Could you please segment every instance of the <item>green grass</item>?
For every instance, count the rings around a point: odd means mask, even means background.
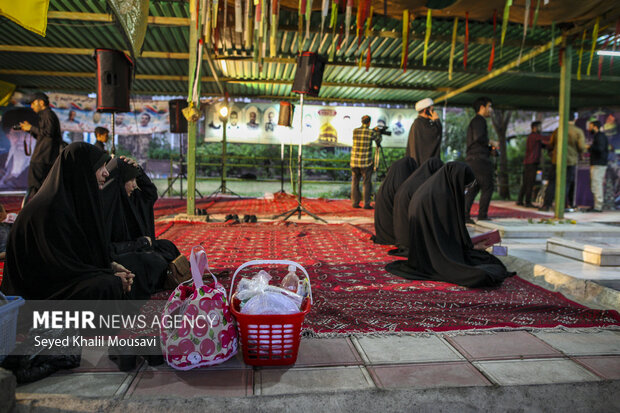
[[[304,197],[317,198],[322,197],[336,199],[349,199],[350,184],[338,182],[327,182],[323,183],[302,183],[302,194]],[[260,197],[265,195],[265,193],[274,193],[280,191],[282,184],[278,181],[242,181],[232,180],[226,182],[227,189],[236,193],[241,196],[256,197]],[[221,183],[220,180],[201,180],[197,182],[197,190],[204,196],[208,196],[219,188]],[[154,182],[158,189],[160,195],[169,185],[167,179],[155,179]],[[172,196],[179,196],[180,188],[179,179],[173,184]],[[290,181],[284,182],[284,191],[290,194],[292,193]],[[187,188],[187,181],[183,179],[183,191],[186,192]]]

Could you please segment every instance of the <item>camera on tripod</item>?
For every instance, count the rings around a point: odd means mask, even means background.
[[[388,130],[388,127],[386,126],[377,126],[373,129],[376,131],[381,135],[391,136],[392,134],[392,132]]]

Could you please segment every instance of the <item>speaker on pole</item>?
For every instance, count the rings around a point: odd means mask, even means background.
[[[293,115],[294,110],[294,106],[290,103],[285,101],[281,101],[280,104],[279,116],[278,121],[278,125],[289,127],[291,126]]]
[[[102,112],[130,112],[130,107],[129,103],[133,66],[133,61],[121,51],[109,49],[96,49],[94,57],[96,62],[97,86],[97,111]]]
[[[188,106],[188,102],[184,99],[169,100],[169,115],[170,133],[188,133],[188,124],[187,120],[183,115],[182,110]]]
[[[297,67],[293,85],[292,92],[317,97],[319,93],[322,81],[326,60],[323,56],[313,52],[301,52],[301,53],[297,61]]]

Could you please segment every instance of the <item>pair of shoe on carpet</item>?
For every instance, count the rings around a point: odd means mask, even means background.
[[[230,214],[225,216],[225,222],[235,223],[239,223],[241,222],[237,214]],[[254,215],[244,215],[243,220],[244,223],[256,223],[258,218]]]

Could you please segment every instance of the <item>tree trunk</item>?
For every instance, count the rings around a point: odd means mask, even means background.
[[[506,200],[510,199],[510,193],[508,172],[507,151],[506,130],[512,114],[510,111],[505,111],[498,109],[494,109],[491,119],[492,119],[492,123],[498,137],[499,149],[500,156],[499,157],[499,171],[498,175],[499,193],[500,198]]]

